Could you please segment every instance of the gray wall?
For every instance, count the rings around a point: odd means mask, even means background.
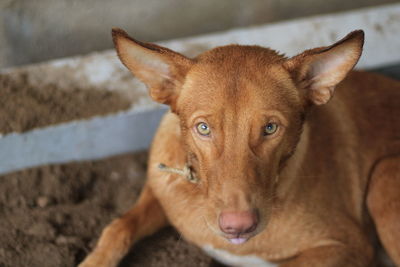
[[[334,12],[387,3],[399,2],[399,0],[253,0],[0,0],[0,68],[38,62],[50,59],[81,54],[96,50],[111,48],[110,28],[114,26],[124,28],[137,39],[148,41],[162,40],[228,29],[236,27],[258,24],[317,14]]]

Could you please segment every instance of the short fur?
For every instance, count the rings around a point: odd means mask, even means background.
[[[287,58],[265,47],[232,45],[212,49],[193,59],[159,46],[138,42],[119,29],[113,29],[113,38],[121,61],[140,79],[147,85],[154,100],[171,106],[171,111],[164,116],[153,142],[148,167],[148,178],[140,198],[132,209],[105,228],[95,249],[80,266],[116,266],[135,241],[171,223],[189,241],[201,247],[209,246],[240,256],[248,255],[283,266],[373,266],[377,264],[374,239],[378,236],[385,249],[395,263],[400,264],[400,82],[372,73],[351,71],[361,55],[364,35],[362,31],[355,31],[331,46],[313,49],[292,58]],[[242,211],[257,210],[260,220],[256,230],[246,236],[247,242],[239,245],[231,244],[218,225],[219,214],[223,211]],[[180,169],[189,164],[200,181],[196,184],[190,183],[181,176],[164,172],[157,167],[161,163]],[[211,130],[210,136],[202,136],[195,130],[199,122],[206,122]],[[278,124],[277,133],[263,136],[263,129],[269,121]]]

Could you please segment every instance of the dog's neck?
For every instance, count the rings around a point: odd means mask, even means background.
[[[303,131],[300,137],[299,143],[298,143],[295,151],[291,157],[288,160],[285,166],[280,173],[277,182],[277,195],[278,199],[284,199],[288,194],[290,190],[292,183],[296,180],[298,176],[301,171],[301,166],[303,166],[304,161],[306,153],[308,148],[310,135],[309,126],[306,120],[303,127]]]

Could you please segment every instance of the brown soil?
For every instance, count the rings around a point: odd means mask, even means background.
[[[4,134],[12,132],[23,132],[35,128],[78,119],[82,119],[98,115],[104,115],[130,108],[131,103],[118,93],[105,90],[92,89],[72,88],[68,90],[62,90],[58,88],[52,83],[39,87],[30,85],[27,73],[20,72],[12,75],[4,74],[0,76],[0,134]]]
[[[5,175],[0,177],[0,266],[28,266],[32,267],[61,266],[75,266],[90,251],[99,235],[102,228],[114,218],[128,209],[133,204],[139,193],[144,181],[147,153],[143,152],[133,155],[118,156],[104,160],[45,166],[21,171]],[[210,265],[210,259],[197,248],[187,243],[172,229],[168,228],[134,246],[132,253],[124,260],[121,266],[191,266],[206,266]]]

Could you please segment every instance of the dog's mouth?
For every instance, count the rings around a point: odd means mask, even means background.
[[[237,245],[243,244],[245,243],[259,232],[255,231],[254,232],[248,233],[243,233],[235,235],[225,234],[223,236],[226,240],[232,244]]]
[[[239,238],[234,238],[228,239],[229,242],[236,245],[239,245],[244,243],[247,242],[248,238],[242,237],[237,237]]]
[[[249,237],[237,236],[239,237],[226,237],[227,240],[232,244],[239,245],[244,243],[248,241]]]
[[[258,228],[254,231],[246,233],[246,232],[241,233],[237,234],[227,234],[220,231],[215,228],[209,224],[207,220],[205,220],[208,226],[212,231],[213,233],[218,235],[225,239],[228,242],[235,245],[240,245],[245,243],[250,239],[256,235],[260,232],[260,227],[256,227]]]

